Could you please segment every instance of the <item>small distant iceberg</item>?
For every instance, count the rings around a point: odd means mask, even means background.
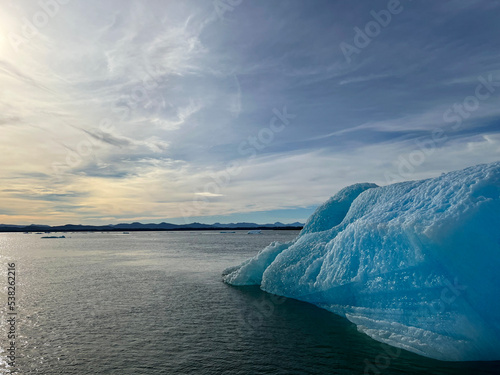
[[[262,234],[262,231],[260,230],[251,230],[246,233],[248,234]]]
[[[500,360],[500,161],[444,174],[436,178],[399,183],[381,187],[366,183],[346,187],[318,208],[295,240],[285,243],[274,242],[250,259],[223,272],[224,282],[234,285],[258,285],[267,292],[309,302],[345,317],[356,325],[358,330],[377,340],[427,357],[450,361]]]

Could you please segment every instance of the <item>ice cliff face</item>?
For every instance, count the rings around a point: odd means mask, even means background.
[[[231,285],[260,285],[264,291],[310,302],[345,317],[357,325],[358,329],[376,340],[426,356],[443,360],[500,360],[500,161],[445,174],[433,179],[401,183],[380,187],[373,184],[358,184],[345,188],[317,209],[295,240],[287,244],[273,243],[251,259],[239,266],[224,271],[224,280]]]

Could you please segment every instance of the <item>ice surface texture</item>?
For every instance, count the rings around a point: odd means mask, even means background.
[[[317,209],[295,240],[286,244],[273,243],[239,266],[224,271],[224,281],[233,285],[260,285],[264,291],[312,303],[345,317],[357,325],[359,330],[379,341],[436,359],[457,361],[470,360],[500,360],[500,161],[445,174],[433,179],[400,183],[382,187],[371,184],[357,184],[345,188]]]

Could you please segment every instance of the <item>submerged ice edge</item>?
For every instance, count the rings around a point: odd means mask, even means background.
[[[379,341],[429,357],[448,361],[483,360],[500,360],[500,301],[498,288],[500,276],[497,272],[500,266],[500,235],[496,233],[500,225],[500,161],[444,174],[437,178],[401,183],[380,187],[374,184],[358,184],[346,187],[318,208],[295,240],[286,244],[274,243],[240,265],[224,272],[224,281],[233,285],[259,285],[263,291],[312,303],[345,317],[358,326],[358,330]]]

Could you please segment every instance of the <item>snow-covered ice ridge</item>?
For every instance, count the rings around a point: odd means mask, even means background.
[[[366,183],[346,187],[317,209],[296,239],[288,243],[272,243],[253,258],[223,272],[224,281],[233,285],[259,285],[263,291],[312,303],[349,319],[362,332],[379,341],[436,359],[454,361],[477,360],[500,360],[500,161],[445,174],[433,179],[405,182],[382,187]]]

